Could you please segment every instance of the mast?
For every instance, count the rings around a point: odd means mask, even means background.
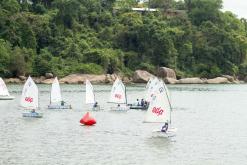
[[[170,108],[170,125],[171,123],[171,114],[172,108],[170,100],[170,98],[167,92],[169,92],[166,90],[168,90],[164,82],[163,81],[163,86],[164,86],[166,93],[165,91],[167,98]]]

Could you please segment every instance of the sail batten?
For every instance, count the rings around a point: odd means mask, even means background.
[[[95,103],[95,99],[94,90],[92,85],[89,80],[86,80],[86,104],[94,104]]]
[[[126,90],[124,85],[121,80],[120,80],[117,78],[114,83],[112,87],[110,97],[109,102],[113,103],[122,104],[127,104]]]
[[[9,93],[6,85],[2,78],[0,76],[0,96],[10,96],[10,94]]]
[[[26,109],[37,109],[38,107],[38,89],[36,85],[30,76],[29,76],[25,84],[24,85],[22,92],[21,100],[20,105],[22,107]]]
[[[62,101],[61,91],[59,83],[57,77],[56,77],[53,82],[52,85],[50,97],[50,102],[53,103],[57,103]]]

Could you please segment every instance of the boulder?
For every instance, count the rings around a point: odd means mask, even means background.
[[[34,82],[38,84],[42,83],[42,80],[43,82],[46,78],[43,76],[39,77],[33,77]]]
[[[40,82],[43,84],[52,84],[54,80],[54,78],[50,79],[46,79]]]
[[[105,83],[106,79],[106,76],[104,75],[99,75],[83,74],[73,74],[69,75],[59,80],[60,83],[74,84],[83,83],[87,80],[85,79],[87,79],[93,83]]]
[[[9,78],[4,80],[6,84],[7,83],[20,83],[24,82],[17,78]]]
[[[181,84],[202,84],[206,82],[201,79],[197,77],[193,77],[195,78],[186,78],[178,80],[178,83]]]
[[[45,75],[46,79],[50,79],[54,77],[55,76],[51,73],[45,73]]]
[[[236,80],[233,76],[227,75],[222,75],[222,77],[227,78],[228,81],[230,82],[234,82]]]
[[[144,83],[148,82],[148,80],[152,77],[153,77],[155,76],[150,73],[146,71],[142,70],[136,70],[134,73],[133,78],[133,82],[136,83]]]
[[[166,84],[174,84],[178,83],[178,80],[171,78],[165,78],[164,81]]]
[[[207,82],[209,84],[223,84],[230,83],[227,78],[223,77],[217,77],[213,79],[208,79]]]
[[[18,76],[18,77],[21,81],[25,81],[26,79],[26,77],[24,76]]]
[[[164,79],[165,78],[170,78],[177,79],[176,76],[176,74],[174,70],[166,67],[160,67],[158,70],[158,77],[160,77]]]

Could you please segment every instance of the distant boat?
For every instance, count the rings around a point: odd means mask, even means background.
[[[96,102],[94,91],[93,87],[90,81],[88,80],[86,80],[86,102],[85,100],[86,104],[88,104],[93,105],[92,110],[100,110],[100,107]],[[97,105],[98,106],[95,106],[95,102]]]
[[[112,87],[110,96],[109,103],[119,104],[115,107],[111,107],[111,110],[118,111],[126,111],[130,109],[127,105],[127,102],[126,89],[124,85],[121,80],[120,80],[117,78],[114,83]]]
[[[158,80],[156,83],[156,84],[153,89],[153,93],[151,101],[145,117],[144,120],[144,122],[149,123],[168,123],[171,125],[171,112],[172,110],[168,94],[167,88],[165,84],[162,80]],[[162,132],[161,129],[157,130],[155,130],[155,132],[159,132],[164,134],[164,133],[168,136],[174,136],[174,131],[175,133],[176,129],[169,126],[166,132]]]
[[[20,105],[24,110],[28,110],[31,112],[27,112],[23,113],[23,117],[29,117],[40,118],[44,115],[35,111],[38,110],[39,104],[38,94],[39,95],[38,89],[36,85],[30,76],[29,76],[25,84],[24,85],[22,92],[21,100]]]
[[[61,91],[59,83],[57,77],[55,77],[54,82],[53,80],[50,96],[50,105],[48,105],[48,109],[70,109],[72,108],[71,105],[67,105],[63,100],[61,95]]]
[[[16,97],[12,96],[11,97],[9,93],[6,85],[2,78],[0,76],[0,100],[12,100]]]

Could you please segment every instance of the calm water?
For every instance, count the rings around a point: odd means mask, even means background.
[[[161,124],[146,124],[142,123],[146,111],[132,110],[126,113],[114,113],[108,111],[111,105],[106,103],[108,99],[111,86],[99,85],[94,86],[96,93],[96,98],[105,111],[92,113],[98,123],[93,127],[80,126],[79,121],[83,115],[90,108],[84,104],[85,100],[85,86],[81,85],[62,85],[63,96],[66,101],[72,104],[74,110],[64,111],[54,111],[45,109],[49,102],[49,94],[50,86],[46,85],[39,85],[41,110],[44,114],[43,119],[28,119],[22,118],[22,111],[18,107],[22,85],[9,85],[9,91],[17,98],[12,101],[0,101],[0,164],[30,164],[34,165],[39,164],[95,164],[132,165],[136,164],[141,165],[162,165],[166,164],[173,165],[193,165],[246,164],[247,158],[247,85],[180,85],[168,86],[171,94],[173,108],[172,117],[172,125],[178,129],[175,137],[171,138],[166,138],[158,136],[152,133],[153,130],[159,128]],[[127,86],[128,101],[132,102],[138,97],[144,96],[144,85]]]

